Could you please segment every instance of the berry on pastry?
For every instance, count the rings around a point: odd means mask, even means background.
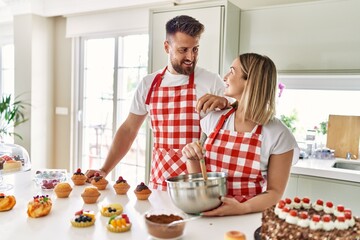
[[[7,155],[4,155],[0,157],[2,159],[3,165],[3,170],[6,171],[20,171],[20,170],[22,166],[22,162],[20,161],[18,161],[11,157]]]
[[[123,212],[123,208],[121,204],[117,203],[111,203],[113,204],[103,205],[100,211],[102,215],[106,217],[110,217],[114,215],[119,215]]]
[[[91,181],[91,184],[96,187],[100,190],[104,190],[106,187],[108,183],[108,181],[102,176],[97,172]]]
[[[15,205],[16,204],[16,200],[14,196],[10,195],[6,196],[4,193],[0,193],[0,212],[4,211],[8,211],[12,209]]]
[[[126,194],[130,187],[130,185],[126,182],[128,181],[124,180],[122,176],[119,176],[118,180],[117,180],[113,186],[114,189],[117,194],[122,195]]]
[[[95,220],[95,216],[94,212],[90,211],[87,211],[81,210],[75,213],[75,217],[71,219],[71,222],[72,226],[77,227],[88,227],[94,225],[96,218]]]
[[[147,200],[151,194],[153,192],[143,183],[145,182],[141,182],[136,188],[134,191],[134,193],[135,193],[138,200]]]
[[[40,196],[38,195],[33,197],[33,200],[28,203],[28,208],[27,213],[29,217],[36,218],[45,216],[49,214],[51,210],[52,206],[52,202],[48,195],[42,195]]]
[[[96,187],[86,187],[81,195],[81,196],[83,199],[84,203],[88,204],[92,204],[97,202],[98,199],[101,194]]]
[[[55,186],[54,191],[58,198],[66,198],[68,197],[72,190],[72,188],[69,183],[59,183]]]
[[[111,217],[108,222],[107,227],[107,228],[109,231],[117,233],[129,231],[131,227],[131,222],[130,222],[128,217],[127,214],[123,214],[119,216],[116,215]]]
[[[87,178],[84,173],[83,174],[80,168],[78,168],[76,172],[75,172],[71,178],[74,184],[74,185],[81,186],[79,185],[84,185],[86,183],[87,179]]]

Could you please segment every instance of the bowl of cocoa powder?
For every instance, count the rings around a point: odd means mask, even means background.
[[[147,228],[148,233],[152,238],[157,239],[172,239],[172,240],[181,238],[183,235],[186,223],[181,221],[170,225],[170,223],[180,220],[184,220],[188,217],[184,212],[168,209],[156,209],[148,211],[145,215],[145,224]]]

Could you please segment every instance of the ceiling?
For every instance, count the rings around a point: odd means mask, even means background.
[[[75,0],[77,1],[71,0],[0,0],[0,23],[12,21],[14,15],[30,13],[48,17],[64,15],[81,14],[89,12],[110,10],[115,9],[139,7],[149,6],[181,4],[216,1],[217,0],[210,0],[206,1],[202,0]],[[242,9],[244,10],[277,5],[283,5],[324,1],[335,1],[333,0],[230,0]]]

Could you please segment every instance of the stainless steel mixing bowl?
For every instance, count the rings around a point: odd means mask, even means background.
[[[191,214],[195,214],[213,209],[217,207],[221,204],[220,197],[227,195],[227,174],[223,172],[209,172],[207,181],[204,181],[201,173],[180,175],[178,176],[169,178],[166,180],[167,184],[167,189],[171,199],[175,206],[187,213]]]

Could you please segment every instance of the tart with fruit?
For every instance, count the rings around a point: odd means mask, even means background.
[[[100,211],[102,215],[106,217],[110,217],[116,215],[120,215],[123,211],[123,206],[121,204],[117,203],[111,203],[113,204],[103,205]]]
[[[75,217],[72,218],[71,221],[72,226],[81,228],[84,227],[88,227],[94,225],[96,219],[93,211],[89,211],[81,210],[75,213]]]
[[[36,218],[45,216],[49,214],[51,210],[52,206],[52,202],[48,195],[38,195],[33,197],[33,200],[28,203],[28,208],[27,213],[29,217]]]
[[[122,176],[119,176],[119,177],[113,186],[114,189],[117,194],[122,195],[126,194],[127,192],[130,188],[130,186],[125,179],[124,180]]]
[[[81,186],[79,185],[84,185],[86,183],[87,179],[87,178],[84,173],[83,174],[80,168],[78,168],[76,172],[75,172],[71,178],[74,184],[74,185]]]
[[[97,190],[104,190],[106,187],[108,183],[108,181],[102,176],[101,176],[97,171],[91,181],[91,184],[96,187],[99,189]]]
[[[129,231],[131,227],[131,223],[127,215],[128,214],[122,214],[118,216],[116,215],[111,217],[108,222],[107,227],[108,230],[112,232],[119,233]]]
[[[14,196],[10,195],[6,196],[4,193],[0,193],[0,212],[4,211],[8,211],[12,209],[15,205],[16,204],[16,200]]]

